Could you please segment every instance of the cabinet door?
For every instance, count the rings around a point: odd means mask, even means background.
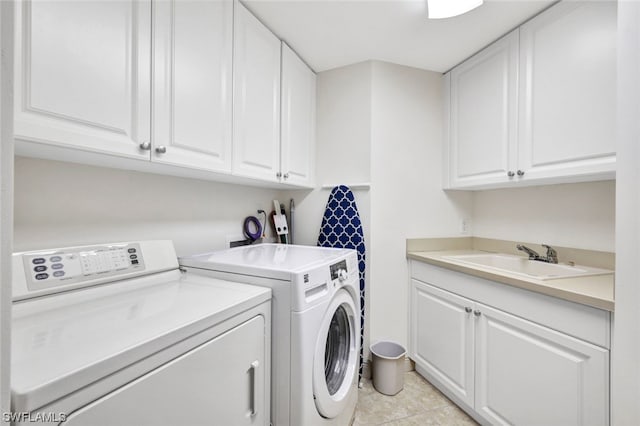
[[[268,424],[266,393],[265,372],[269,366],[265,364],[265,324],[263,316],[258,316],[138,379],[71,414],[63,426],[90,425],[95,426],[119,424],[144,425],[261,425]]]
[[[477,309],[481,311],[476,328],[476,368],[475,409],[488,423],[496,425],[607,425],[609,421],[608,399],[609,375],[609,363],[607,350],[483,305],[478,305]]]
[[[281,141],[281,166],[284,182],[312,187],[314,178],[315,148],[315,113],[316,91],[316,74],[283,42],[282,49],[282,78]]]
[[[450,184],[452,188],[506,182],[513,178],[508,176],[509,171],[513,171],[517,158],[516,147],[517,127],[517,77],[518,55],[518,30],[511,33],[452,70],[450,80],[450,110],[449,153]]]
[[[521,27],[520,73],[519,166],[525,173],[522,179],[594,175],[612,178],[615,168],[616,113],[616,53],[617,11],[616,2],[603,1],[599,2],[563,2],[544,12]]]
[[[474,326],[471,310],[474,304],[469,300],[412,279],[412,307],[411,356],[418,366],[444,385],[452,393],[472,407],[474,399]]]
[[[135,158],[149,159],[149,153],[138,146],[144,142],[149,142],[150,130],[150,103],[151,9],[149,0],[107,1],[100,0],[88,2],[34,0],[21,2],[16,8],[15,109],[15,137],[19,139]]]
[[[171,0],[154,3],[154,104],[152,161],[205,170],[231,172],[232,119],[232,65],[233,5],[232,1]]]
[[[271,32],[239,2],[235,2],[234,53],[234,99],[233,174],[269,181],[278,181],[280,170],[280,79],[281,45],[280,40]]]

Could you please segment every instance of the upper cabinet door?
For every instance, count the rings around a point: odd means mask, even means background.
[[[280,83],[281,41],[271,32],[239,2],[235,2],[234,53],[234,98],[233,174],[269,181],[279,181],[280,173]]]
[[[506,182],[514,177],[509,175],[515,165],[517,158],[516,148],[517,126],[518,31],[516,30],[450,71],[450,129],[449,155],[450,185],[456,187]]]
[[[155,2],[153,15],[154,29],[154,104],[152,156],[153,161],[203,170],[231,172],[232,117],[232,69],[233,1],[170,0]]]
[[[281,157],[281,169],[284,182],[300,185],[313,186],[314,176],[315,148],[315,113],[316,91],[316,74],[284,43],[282,49],[282,86]]]
[[[616,2],[563,2],[546,11],[521,27],[520,78],[521,89],[519,135],[519,165],[525,173],[523,179],[540,177],[547,178],[568,175],[576,176],[601,173],[613,177],[615,166],[616,112],[616,51],[617,13]]]
[[[140,148],[140,144],[150,141],[150,27],[151,13],[150,0],[110,1],[68,1],[26,0],[16,6],[15,111],[15,134],[17,139],[39,142],[128,157],[149,159],[149,151]]]

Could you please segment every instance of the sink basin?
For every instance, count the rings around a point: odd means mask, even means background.
[[[599,275],[613,274],[613,271],[609,270],[578,265],[573,266],[566,264],[553,264],[537,261],[530,260],[522,256],[488,253],[486,254],[452,255],[442,257],[450,260],[475,265],[527,276],[542,280],[546,280],[575,277]]]

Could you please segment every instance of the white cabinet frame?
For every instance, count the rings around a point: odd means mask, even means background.
[[[410,261],[409,357],[416,363],[416,370],[482,424],[503,425],[518,424],[609,425],[609,356],[611,319],[608,312],[501,284],[416,261]]]

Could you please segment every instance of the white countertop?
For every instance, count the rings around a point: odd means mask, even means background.
[[[473,254],[482,254],[488,252],[476,250],[445,250],[441,251],[407,251],[407,258],[423,262],[508,285],[582,304],[609,311],[614,311],[614,274],[541,280],[519,274],[479,265],[472,265],[466,262],[460,262],[450,258],[450,256]]]

